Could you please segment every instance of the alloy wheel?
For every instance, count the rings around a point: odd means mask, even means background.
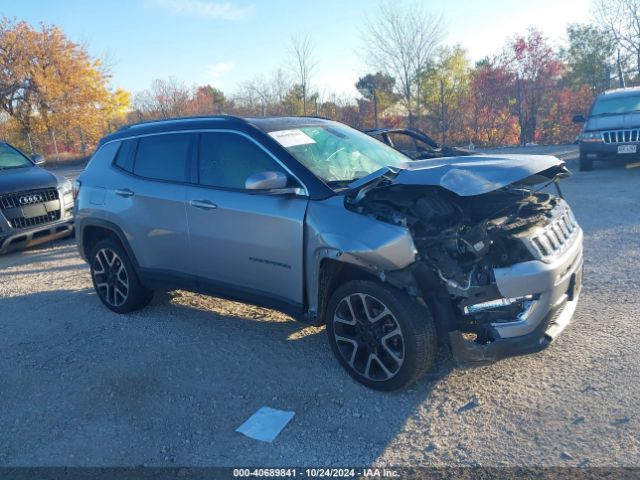
[[[102,248],[95,254],[93,265],[93,277],[96,290],[106,303],[114,307],[119,307],[125,303],[129,295],[129,277],[122,259],[112,250],[108,248]]]
[[[361,293],[354,293],[343,298],[338,304],[333,317],[333,334],[340,354],[353,370],[367,379],[373,381],[383,381],[388,380],[397,374],[403,364],[405,355],[405,343],[402,331],[397,320],[389,308],[380,300],[370,295]]]

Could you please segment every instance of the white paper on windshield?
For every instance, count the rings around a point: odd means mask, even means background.
[[[277,141],[285,148],[301,145],[312,144],[316,143],[313,139],[299,129],[293,129],[289,130],[283,130],[279,131],[269,132],[269,135]]]

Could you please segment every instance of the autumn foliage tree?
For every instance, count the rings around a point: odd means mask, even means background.
[[[502,66],[496,64],[489,59],[485,59],[477,65],[471,76],[469,92],[464,106],[467,112],[466,135],[470,142],[480,145],[498,145],[513,144],[519,142],[519,127],[516,118],[513,114],[514,99],[506,92],[513,91],[514,75]]]
[[[526,36],[517,36],[505,51],[502,57],[502,64],[506,69],[514,74],[516,78],[515,105],[520,131],[520,143],[523,144],[534,141],[537,128],[540,110],[544,107],[543,103],[548,99],[547,93],[556,85],[564,69],[564,65],[538,29],[530,28]]]
[[[33,152],[39,146],[47,146],[57,154],[62,150],[86,151],[88,146],[96,143],[109,124],[122,114],[128,97],[122,91],[110,92],[108,88],[108,75],[98,60],[92,58],[83,46],[73,42],[56,26],[41,25],[37,30],[26,23],[3,18],[0,22],[0,108],[7,116],[9,124],[6,130],[13,131],[13,140]]]

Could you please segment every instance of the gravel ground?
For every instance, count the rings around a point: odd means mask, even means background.
[[[575,320],[552,347],[541,353],[474,368],[454,368],[450,358],[441,353],[434,371],[407,391],[387,394],[371,391],[353,382],[333,360],[323,329],[307,327],[275,312],[181,291],[158,295],[146,310],[121,317],[103,307],[92,291],[88,269],[69,240],[0,258],[0,465],[26,465],[283,466],[331,465],[518,466],[640,466],[640,347],[640,300],[637,293],[640,286],[640,170],[615,165],[576,175],[562,185],[585,231],[585,285]],[[233,431],[263,405],[294,411],[296,416],[272,444],[254,441]]]

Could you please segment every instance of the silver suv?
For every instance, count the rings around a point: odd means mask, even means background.
[[[564,199],[540,191],[539,184],[555,182],[568,175],[563,161],[550,156],[454,157],[415,161],[365,134],[336,122],[315,118],[236,118],[227,116],[159,121],[128,126],[104,138],[78,183],[76,223],[79,252],[89,264],[95,289],[104,306],[123,314],[146,306],[156,289],[186,289],[276,309],[315,325],[325,325],[334,355],[351,376],[368,387],[384,390],[398,389],[415,381],[432,366],[439,344],[448,345],[456,357],[464,361],[483,361],[539,351],[549,345],[568,324],[575,310],[581,283],[582,261],[582,232]]]

